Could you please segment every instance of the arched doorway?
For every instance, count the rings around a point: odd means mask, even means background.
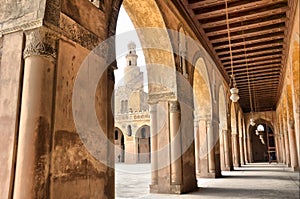
[[[114,135],[115,151],[115,161],[116,163],[120,163],[125,161],[125,144],[124,137],[123,133],[119,128],[115,127]]]
[[[137,151],[137,163],[150,163],[151,161],[151,152],[150,133],[150,126],[146,125],[144,125],[138,129],[135,135]]]
[[[252,144],[252,148],[253,162],[269,162],[276,161],[277,159],[275,142],[274,135],[274,129],[272,125],[268,122],[264,120],[260,119],[255,121],[256,125],[254,126],[249,125],[249,130],[251,138]]]

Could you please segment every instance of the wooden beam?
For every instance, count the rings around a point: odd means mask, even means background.
[[[268,50],[265,50],[259,51],[248,53],[246,51],[246,54],[248,58],[250,57],[251,58],[253,56],[257,56],[265,54],[277,53],[279,53],[277,52],[282,53],[283,50],[281,49],[272,49]],[[245,54],[236,54],[238,55],[234,55],[232,56],[233,60],[240,58],[246,58],[245,55]],[[230,57],[227,56],[227,57],[220,58],[220,59],[222,62],[225,61],[230,61]]]
[[[261,84],[270,82],[270,79],[265,79],[263,80],[257,80],[255,83],[255,85],[260,84],[261,82]],[[248,85],[248,81],[243,81],[245,82],[239,82],[239,86],[246,85]],[[271,81],[275,83],[273,84],[278,84],[279,80],[278,77],[277,79],[272,79]],[[251,89],[252,87],[253,89],[253,82],[251,82],[253,80],[250,79]]]
[[[264,26],[266,26],[286,22],[287,18],[278,18],[280,19],[276,19],[253,24],[238,26],[239,27],[230,28],[230,30],[231,34],[235,32],[239,32],[239,31],[260,28]],[[206,30],[206,33],[208,37],[213,36],[224,34],[225,34],[229,31],[226,29],[222,29],[224,30],[220,30],[208,32]]]
[[[264,48],[268,48],[272,47],[275,48],[279,46],[281,46],[284,44],[281,42],[276,42],[274,43],[266,43],[262,44],[259,46],[249,47],[247,48],[247,52],[250,51],[258,50]],[[223,54],[227,54],[229,53],[228,50],[225,49],[222,51],[217,52],[218,56],[225,55]],[[244,49],[233,49],[232,52],[233,54],[236,53],[244,52]]]
[[[284,34],[283,33],[280,35],[268,37],[264,37],[248,41],[242,41],[234,43],[231,44],[232,49],[234,47],[242,46],[240,47],[243,49],[244,49],[244,45],[246,45],[246,50],[248,49],[247,46],[247,45],[251,45],[264,42],[268,42],[276,40],[282,39],[284,38]],[[227,44],[223,44],[218,46],[215,45],[214,47],[216,50],[223,49],[228,49],[229,47],[229,45]]]
[[[223,0],[211,0],[209,1],[202,1],[190,4],[187,5],[187,6],[189,9],[202,8],[216,6],[220,5],[224,5],[225,3],[225,1]],[[227,0],[229,2],[233,0]]]
[[[275,71],[279,73],[281,73],[281,69],[279,68],[270,68],[266,69],[263,69],[250,71],[254,74],[252,75],[262,73],[266,73],[268,74],[270,72],[275,72]],[[238,72],[234,71],[235,77],[243,75],[242,76],[248,77],[247,76],[247,71],[242,72]],[[250,75],[248,70],[249,78],[250,80]]]
[[[229,7],[228,9],[228,13],[230,14],[243,12],[247,11],[254,10],[260,7],[264,7],[276,4],[277,3],[286,2],[283,0],[263,0],[265,1],[253,2],[247,3],[243,5],[239,5],[234,7]],[[225,15],[225,7],[224,5],[224,9],[222,9],[206,13],[200,14],[196,14],[196,19],[211,18]],[[196,5],[192,6],[189,6],[190,9],[194,9],[193,10],[198,8],[201,9],[201,7],[199,7]]]
[[[259,65],[270,64],[278,63],[282,61],[283,60],[279,58],[277,59],[270,60],[264,61],[259,61],[252,63],[248,63],[247,65],[245,64],[236,65],[233,67],[234,69],[243,68],[247,66],[248,64],[249,69],[252,65],[254,67]],[[231,69],[231,66],[225,66],[226,71],[227,69]]]
[[[258,77],[252,77],[251,81],[255,81],[265,79],[270,79],[268,80],[274,79],[278,79],[279,77],[279,75],[274,75],[270,76]],[[247,82],[248,80],[244,78],[245,79],[236,79],[237,84],[237,86],[239,82]]]
[[[273,55],[261,56],[247,59],[247,61],[249,64],[254,62],[266,60],[275,59],[280,59],[282,55],[280,54],[277,54]],[[244,59],[242,60],[235,60],[233,61],[233,65],[237,65],[245,63],[246,65],[246,60]],[[223,66],[226,68],[227,66],[231,66],[231,62],[229,61],[225,61],[227,62],[223,62]]]
[[[241,39],[245,38],[246,39],[248,38],[257,36],[270,34],[278,32],[284,32],[285,30],[285,28],[284,27],[280,27],[278,28],[274,28],[266,30],[258,30],[254,32],[247,33],[235,35],[231,36],[231,41],[238,40],[236,39]],[[228,41],[228,37],[224,35],[224,37],[219,38],[213,37],[210,40],[213,44],[222,42],[226,42]]]
[[[271,75],[276,75],[280,76],[281,73],[278,71],[274,72],[262,73],[257,73],[254,75],[254,79],[255,78],[263,77]],[[247,80],[247,75],[240,75],[236,74],[235,76],[235,80],[244,79],[246,78]]]
[[[281,7],[283,8],[278,8],[271,10],[269,10],[257,13],[247,15],[234,18],[232,18],[228,19],[229,24],[235,23],[239,21],[243,21],[254,20],[261,18],[263,18],[274,15],[286,12],[289,9],[286,7]],[[202,28],[206,29],[207,28],[211,28],[215,27],[222,26],[226,25],[226,20],[221,20],[211,23],[203,23],[201,24]]]

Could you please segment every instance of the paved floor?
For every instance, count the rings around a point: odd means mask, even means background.
[[[192,193],[180,195],[156,194],[149,194],[149,185],[151,176],[150,173],[150,164],[139,164],[135,165],[117,164],[116,167],[116,199],[122,199],[127,198],[134,199],[189,199],[200,198],[202,199],[209,198],[276,198],[284,199],[291,198],[299,198],[299,172],[292,172],[284,165],[272,163],[271,165],[267,163],[257,163],[255,164],[249,164],[240,168],[236,168],[236,170],[231,172],[223,172],[223,177],[218,179],[198,179],[198,190]]]

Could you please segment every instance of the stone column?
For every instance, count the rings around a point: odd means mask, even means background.
[[[176,101],[171,101],[169,102],[170,106],[170,132],[171,152],[170,150],[171,156],[171,184],[174,185],[180,185],[182,182],[182,167],[181,162],[182,162],[181,158],[182,154],[181,147],[181,137],[180,122],[181,118],[180,111],[180,106],[178,102]]]
[[[285,145],[285,156],[286,160],[285,162],[287,166],[291,166],[290,161],[290,156],[289,141],[289,140],[288,132],[286,122],[284,119],[283,125],[284,137],[285,141],[284,139]]]
[[[293,170],[297,170],[299,169],[298,160],[297,146],[296,144],[297,142],[295,134],[295,126],[293,110],[292,93],[291,86],[288,85],[287,88],[287,125],[289,141],[290,156],[291,166]]]
[[[157,108],[157,104],[151,104],[150,107],[150,125],[151,143],[151,183],[150,187],[157,186],[158,180],[158,170],[157,147]]]
[[[275,148],[277,157],[277,162],[281,162],[281,155],[280,142],[280,138],[278,133],[277,132],[274,136],[275,140],[275,146],[276,150]]]
[[[225,168],[225,159],[224,144],[224,140],[225,142],[224,137],[223,130],[220,130],[219,135],[220,152],[220,158],[221,166],[221,170],[223,171],[227,170]],[[220,129],[223,127],[219,127]]]
[[[196,150],[198,154],[196,157],[197,161],[197,163],[196,167],[198,172],[196,173],[197,175],[197,177],[211,177],[209,176],[208,161],[208,144],[207,139],[208,134],[207,129],[207,123],[205,118],[197,118],[196,116],[196,120],[198,123],[198,128],[197,132],[195,136],[196,136],[197,147]]]
[[[200,147],[199,130],[199,120],[195,115],[194,124],[194,132],[195,148],[195,161],[196,175],[200,173],[201,172],[200,169],[200,150],[199,152]],[[196,113],[193,114],[196,115]]]
[[[209,173],[215,173],[215,156],[214,139],[213,128],[212,123],[209,119],[207,122],[207,134],[208,150],[208,169]]]
[[[228,134],[228,130],[223,129],[222,132],[223,137],[224,139],[223,144],[224,148],[223,146],[224,152],[224,157],[225,169],[226,171],[230,171],[231,170],[230,155],[231,155],[230,153],[229,144],[230,146]]]
[[[20,123],[18,145],[14,194],[14,199],[33,198],[49,198],[49,169],[50,151],[52,132],[52,112],[53,92],[56,52],[55,47],[56,43],[54,37],[44,29],[36,29],[26,33],[26,46],[24,52],[24,74],[23,89],[21,103],[21,108]]]
[[[232,132],[232,141],[233,157],[233,163],[234,167],[238,167],[240,166],[239,151],[238,134],[236,132]]]
[[[280,120],[280,125],[279,123],[280,127],[279,125],[280,131],[280,140],[281,150],[282,148],[281,153],[282,159],[282,163],[286,163],[286,159],[285,144],[285,138],[283,130],[283,127],[282,120]]]
[[[239,151],[240,155],[239,153],[240,157],[240,161],[241,165],[244,165],[245,164],[244,153],[244,148],[243,139],[242,135],[239,135]]]
[[[249,129],[246,130],[247,134],[246,132],[247,136],[247,144],[248,158],[249,163],[252,163],[253,161],[252,147],[251,142],[251,138],[250,134]]]
[[[245,164],[249,163],[248,150],[247,143],[247,139],[248,139],[246,131],[245,124],[243,124],[243,148],[244,156]]]
[[[288,123],[288,131],[289,143],[290,155],[290,159],[291,167],[294,171],[299,170],[298,159],[296,143],[295,132],[294,126],[294,122],[293,120],[289,120]]]
[[[285,137],[283,132],[281,133],[280,134],[280,140],[282,148],[282,162],[286,164],[286,157],[285,142]]]

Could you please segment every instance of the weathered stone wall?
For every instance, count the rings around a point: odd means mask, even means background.
[[[57,32],[63,32],[64,38],[59,41],[56,81],[55,118],[53,133],[51,172],[51,198],[114,198],[114,173],[112,169],[95,159],[88,150],[78,135],[74,122],[72,106],[72,100],[73,88],[77,73],[82,63],[91,50],[107,37],[107,29],[105,15],[102,11],[98,9],[89,1],[66,0],[62,0],[60,4],[61,8],[59,24],[54,29],[58,28]],[[109,131],[108,122],[108,112],[111,109],[109,105],[108,80],[107,73],[104,73],[97,88],[95,109],[102,129],[113,144],[113,132]],[[114,153],[107,148],[105,153],[112,157]]]
[[[47,0],[37,0],[33,1],[19,0],[1,0],[0,3],[0,35],[3,34],[14,31],[32,27],[36,27],[41,26],[45,11],[46,1]]]
[[[14,176],[15,156],[16,150],[17,136],[19,121],[19,103],[22,84],[22,73],[23,69],[22,64],[23,36],[23,32],[17,32],[15,33],[9,34],[0,39],[0,47],[2,52],[2,56],[0,68],[0,141],[0,160],[1,164],[0,175],[0,198],[7,199],[12,197],[12,188]]]
[[[287,58],[287,65],[284,72],[285,76],[282,82],[283,86],[282,87],[282,92],[280,96],[277,104],[276,111],[278,117],[282,117],[284,115],[286,122],[288,122],[292,128],[288,130],[292,130],[292,137],[296,137],[292,139],[295,143],[297,160],[297,165],[299,168],[300,162],[300,146],[299,142],[300,138],[299,125],[300,127],[299,117],[300,113],[299,108],[300,102],[299,87],[300,89],[299,78],[299,48],[300,44],[299,19],[299,1],[297,1],[297,7],[295,15],[293,27],[291,33],[290,42],[288,48],[289,54]],[[287,117],[285,113],[288,113],[288,117]],[[279,119],[276,121],[280,121]]]

